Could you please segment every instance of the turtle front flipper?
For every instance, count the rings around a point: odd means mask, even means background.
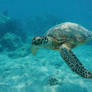
[[[82,77],[87,78],[92,78],[92,72],[89,72],[83,65],[75,55],[67,46],[68,45],[63,44],[60,48],[60,53],[62,57],[70,68],[71,68],[72,71],[76,73]]]

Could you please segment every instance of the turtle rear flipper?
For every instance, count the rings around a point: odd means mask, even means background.
[[[82,77],[87,78],[92,78],[92,72],[89,72],[83,65],[75,55],[67,46],[68,45],[62,45],[60,48],[60,53],[62,57],[70,68],[71,68],[72,71],[76,73]]]

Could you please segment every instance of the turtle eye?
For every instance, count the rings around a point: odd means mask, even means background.
[[[37,42],[41,42],[41,41],[40,37],[38,40],[37,38]]]
[[[32,44],[38,45],[42,44],[42,39],[40,38],[35,38],[32,40]]]
[[[42,44],[42,38],[41,40],[40,38],[36,40],[36,44],[38,45]]]

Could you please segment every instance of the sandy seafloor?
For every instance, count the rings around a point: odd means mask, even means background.
[[[59,52],[45,49],[40,49],[37,54],[37,56],[33,56],[32,54],[27,55],[29,56],[18,58],[12,59],[8,57],[5,53],[1,54],[0,55],[0,92],[92,92],[92,79],[84,79],[79,76],[71,71],[69,67],[68,67],[64,61],[60,56]],[[92,45],[83,45],[79,47],[78,47],[73,50],[76,55],[81,61],[88,70],[92,71]],[[53,77],[57,79],[58,81],[56,85],[49,85],[49,83],[48,81],[50,77]]]

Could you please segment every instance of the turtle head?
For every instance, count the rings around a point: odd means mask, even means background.
[[[44,36],[37,36],[33,38],[32,41],[32,45],[35,45],[37,47],[42,48],[47,44],[48,40],[48,38]]]
[[[48,41],[48,38],[45,36],[37,36],[33,38],[32,41],[32,54],[35,55],[36,55],[37,51],[39,48],[43,48],[47,45]]]

